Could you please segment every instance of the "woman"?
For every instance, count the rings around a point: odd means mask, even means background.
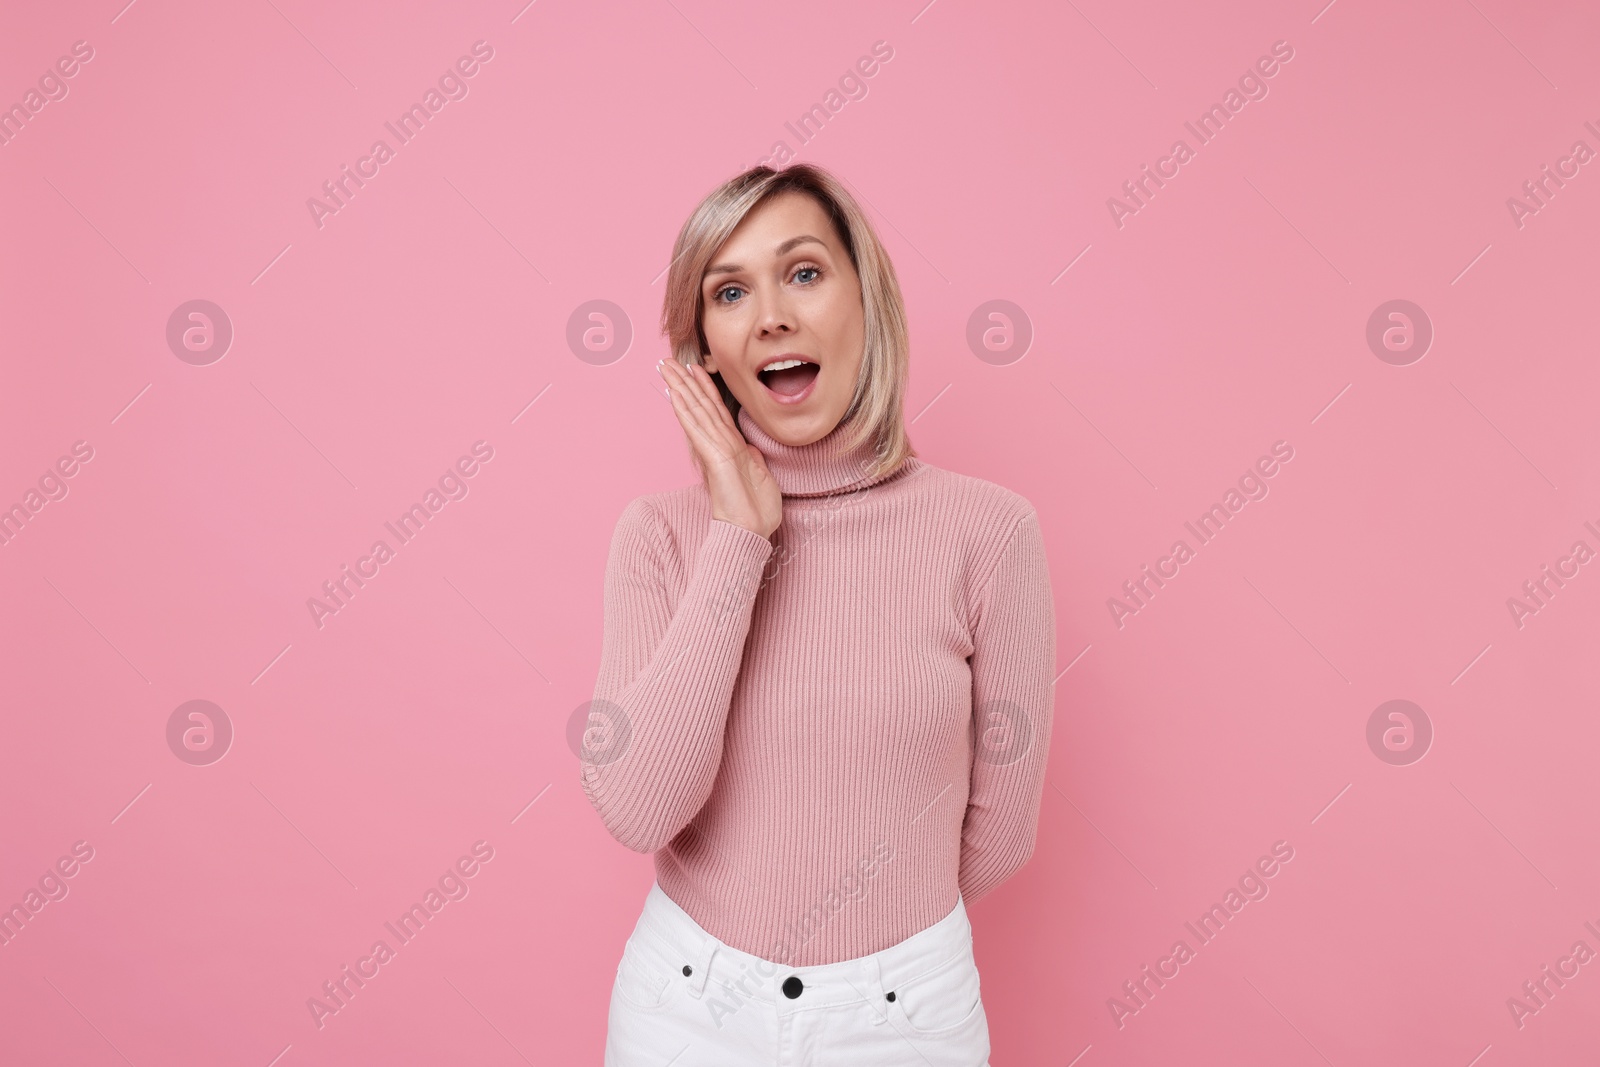
[[[702,483],[634,499],[620,515],[606,568],[602,659],[591,712],[607,739],[583,751],[582,786],[611,834],[633,850],[654,854],[656,880],[622,956],[610,1002],[607,1067],[774,1064],[986,1065],[990,1046],[966,909],[1025,864],[1033,849],[1051,726],[1055,623],[1045,555],[1036,511],[1016,492],[921,462],[901,420],[909,346],[902,300],[891,262],[861,210],[836,178],[809,164],[777,171],[759,166],[723,184],[700,204],[677,236],[662,316],[674,357],[657,363]]]

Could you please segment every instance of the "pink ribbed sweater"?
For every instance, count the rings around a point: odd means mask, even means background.
[[[1033,852],[1051,730],[1056,622],[1038,516],[1025,498],[1000,486],[911,459],[885,477],[866,478],[872,445],[841,449],[842,426],[810,446],[785,446],[741,412],[737,424],[764,456],[783,494],[783,520],[771,538],[712,517],[702,484],[636,498],[620,514],[605,571],[602,655],[591,718],[582,763],[582,787],[609,831],[630,849],[653,853],[658,884],[705,929],[740,950],[795,967],[837,962],[882,950],[945,917],[960,895],[970,905],[1014,873]]]

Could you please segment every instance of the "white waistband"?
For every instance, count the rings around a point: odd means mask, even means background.
[[[945,917],[896,944],[869,955],[829,964],[796,967],[765,959],[728,946],[704,929],[657,885],[652,884],[635,932],[646,936],[674,968],[690,967],[689,992],[698,999],[715,969],[717,985],[733,984],[747,997],[796,1010],[880,1000],[898,985],[916,979],[971,949],[971,927],[961,897]],[[801,992],[792,998],[784,991],[791,978],[798,980]]]

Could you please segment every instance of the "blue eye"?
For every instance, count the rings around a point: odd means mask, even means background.
[[[712,296],[712,302],[726,306],[741,301],[730,299],[724,299],[724,294],[731,292],[736,293],[743,292],[739,287],[731,284],[718,289]],[[796,278],[809,273],[812,277],[799,282],[803,285],[813,284],[822,272],[820,267],[805,265],[796,269],[792,276]]]

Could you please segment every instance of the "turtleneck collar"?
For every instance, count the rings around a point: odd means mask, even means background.
[[[750,415],[747,409],[741,408],[736,421],[746,440],[761,452],[784,497],[816,497],[852,492],[914,469],[919,464],[915,456],[909,457],[898,468],[873,477],[867,474],[876,456],[871,438],[854,449],[843,448],[843,440],[847,427],[843,422],[816,442],[800,446],[787,445],[770,436]]]

